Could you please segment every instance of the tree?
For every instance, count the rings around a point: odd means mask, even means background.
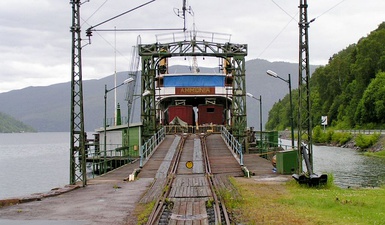
[[[327,65],[319,67],[312,75],[310,80],[312,115],[313,124],[316,125],[321,115],[327,115],[330,124],[339,128],[348,128],[374,126],[378,127],[385,126],[385,90],[385,85],[381,71],[385,71],[385,22],[380,25],[366,37],[361,38],[357,43],[349,46],[331,57]],[[274,106],[271,113],[271,118],[269,112],[268,126],[275,129],[282,127],[287,127],[287,120],[288,114],[287,109],[289,106],[285,98]],[[293,104],[298,102],[293,96]],[[294,113],[298,112],[295,107]]]
[[[381,124],[385,123],[385,93],[385,72],[380,72],[371,82],[366,89],[358,105],[357,110],[355,117],[356,121],[358,121],[361,125],[367,123],[372,123]]]

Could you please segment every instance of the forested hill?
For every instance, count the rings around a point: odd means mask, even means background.
[[[12,117],[6,114],[0,112],[0,133],[10,133],[29,132],[36,132],[32,127],[27,125],[20,121],[19,121]]]
[[[320,125],[321,116],[328,116],[328,125],[338,128],[385,128],[385,23],[381,23],[377,29],[373,31],[366,37],[362,38],[355,44],[349,46],[331,57],[327,65],[318,68],[313,74],[310,80],[312,114],[313,126]],[[275,104],[269,113],[269,119],[266,125],[266,129],[283,129],[290,126],[289,119],[289,99],[287,95],[283,100]],[[293,91],[294,113],[295,121],[297,117],[298,101],[298,90]]]

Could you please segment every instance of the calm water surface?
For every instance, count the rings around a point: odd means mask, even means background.
[[[23,196],[35,193],[47,192],[56,187],[62,187],[69,183],[69,142],[70,134],[65,132],[61,133],[54,132],[50,133],[32,133],[0,134],[0,199]],[[317,173],[333,173],[335,182],[338,186],[345,187],[351,186],[356,187],[379,186],[385,184],[385,159],[382,159],[364,156],[355,150],[351,149],[322,146],[314,146],[313,150],[314,154],[314,171]],[[289,144],[291,142],[285,143],[283,139],[282,144]]]
[[[385,185],[385,158],[380,158],[364,156],[363,153],[354,149],[325,146],[313,146],[313,161],[314,173],[318,174],[329,173],[333,174],[334,178],[334,183],[339,186],[344,188],[351,187],[376,187]],[[285,145],[289,145],[292,143],[288,140],[280,139],[280,144]],[[302,167],[306,168],[305,163]]]
[[[45,192],[49,191],[55,187],[62,187],[69,183],[69,160],[70,156],[69,149],[69,143],[70,133],[61,133],[53,132],[51,133],[22,133],[0,134],[0,199],[9,197],[22,196],[34,193]]]
[[[317,171],[331,173],[334,175],[334,183],[341,187],[375,187],[385,185],[385,158],[380,158],[364,156],[361,152],[353,149],[333,147],[323,146],[313,146],[314,158],[314,170]]]

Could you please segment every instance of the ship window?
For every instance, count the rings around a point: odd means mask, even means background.
[[[207,108],[207,112],[210,113],[214,113],[215,109],[213,108]]]

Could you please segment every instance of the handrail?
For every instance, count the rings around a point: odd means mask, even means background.
[[[359,130],[351,129],[347,129],[345,130],[335,130],[333,131],[340,132],[348,132],[354,134],[376,134],[374,133],[381,134],[385,134],[385,130],[379,129],[357,129]]]
[[[162,128],[144,143],[140,148],[140,167],[141,169],[144,165],[144,160],[148,159],[151,155],[154,149],[164,140],[166,135],[164,127],[162,127]]]
[[[122,144],[107,144],[107,149],[105,152],[100,150],[99,143],[98,144],[88,145],[86,152],[86,162],[91,163],[92,169],[91,171],[87,171],[87,175],[89,172],[93,179],[95,176],[103,174],[107,172],[111,169],[115,169],[123,165],[121,164],[116,164],[116,161],[124,161],[124,164],[128,163],[133,161],[139,157],[138,151],[135,151],[133,146],[127,147],[129,146],[122,146]]]
[[[242,144],[238,142],[238,140],[223,126],[221,126],[221,135],[224,140],[228,146],[232,149],[233,152],[239,156],[240,164],[242,167],[243,165],[243,159]]]

